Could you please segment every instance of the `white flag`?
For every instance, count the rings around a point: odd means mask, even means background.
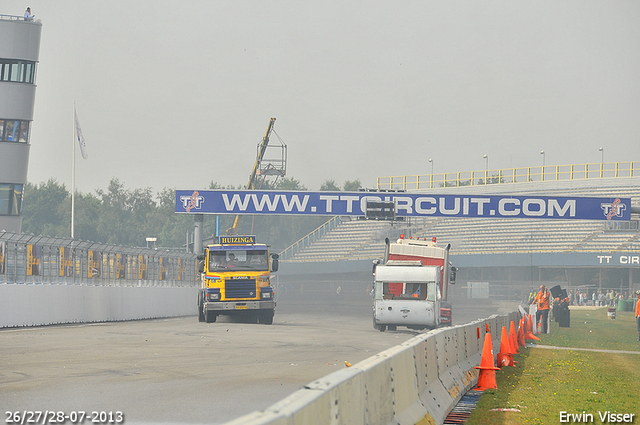
[[[88,158],[88,154],[86,148],[86,144],[82,134],[82,131],[80,127],[77,115],[77,114],[74,107],[75,122],[76,132],[76,137],[80,147],[81,153],[83,158],[86,159]]]

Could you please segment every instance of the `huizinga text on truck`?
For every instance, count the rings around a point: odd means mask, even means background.
[[[200,258],[199,265],[201,276],[201,288],[199,292],[197,301],[199,321],[210,323],[215,322],[219,315],[237,315],[254,320],[258,323],[272,324],[276,303],[274,297],[274,291],[270,283],[271,273],[278,270],[278,254],[269,255],[267,244],[256,243],[256,237],[252,235],[248,236],[233,235],[235,236],[219,236],[219,243],[207,246],[204,251],[204,256]]]
[[[450,284],[454,284],[457,269],[449,263],[449,244],[442,246],[437,245],[435,240],[406,239],[402,236],[395,243],[391,243],[386,239],[385,259],[375,260],[373,270],[374,279],[373,294],[373,326],[380,331],[395,330],[399,325],[418,330],[452,325],[451,303],[447,301]]]

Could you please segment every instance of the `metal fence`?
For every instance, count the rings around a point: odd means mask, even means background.
[[[24,21],[31,22],[34,20],[29,20],[24,18],[24,16],[12,15],[0,14],[0,19],[3,20],[20,21]]]
[[[617,162],[613,163],[601,163],[545,166],[533,167],[498,169],[490,169],[479,171],[415,175],[377,177],[377,189],[398,190],[407,190],[426,189],[444,187],[454,187],[499,184],[529,182],[569,180],[580,180],[602,178],[613,178],[636,177],[640,175],[640,162]]]
[[[0,231],[0,284],[55,284],[101,286],[199,286],[196,255],[188,253],[137,247],[129,247],[75,240],[67,238],[57,238]]]

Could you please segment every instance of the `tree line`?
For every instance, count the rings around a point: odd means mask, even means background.
[[[92,193],[75,192],[74,235],[77,240],[131,246],[146,246],[146,237],[157,237],[156,246],[171,249],[184,248],[189,241],[194,228],[193,216],[189,214],[175,214],[175,189],[165,188],[154,194],[150,188],[128,189],[115,177],[110,182],[106,190],[99,189]],[[22,232],[53,237],[71,237],[71,193],[65,186],[54,179],[37,184],[27,183],[25,187],[22,216]],[[238,234],[255,234],[259,241],[268,243],[276,252],[285,248],[327,221],[331,217],[305,216],[290,216],[244,215],[239,222]],[[205,238],[224,233],[232,227],[235,216],[227,215],[205,215],[203,233]],[[280,179],[273,184],[264,183],[260,189],[289,190],[308,190],[301,182],[292,177]],[[343,183],[343,191],[356,191],[362,186],[359,179]],[[322,191],[340,191],[335,180],[326,180],[321,187]],[[211,182],[208,189],[243,189],[243,185],[224,187],[216,182]]]

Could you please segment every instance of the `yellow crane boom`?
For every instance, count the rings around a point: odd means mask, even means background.
[[[276,118],[271,118],[266,132],[264,137],[259,147],[257,156],[255,164],[252,172],[250,176],[249,181],[246,187],[248,190],[256,188],[256,179],[258,170],[263,159],[269,142],[270,135],[273,129],[275,122]],[[233,226],[229,230],[229,234],[236,234],[238,225],[240,220],[241,215],[236,215]]]

